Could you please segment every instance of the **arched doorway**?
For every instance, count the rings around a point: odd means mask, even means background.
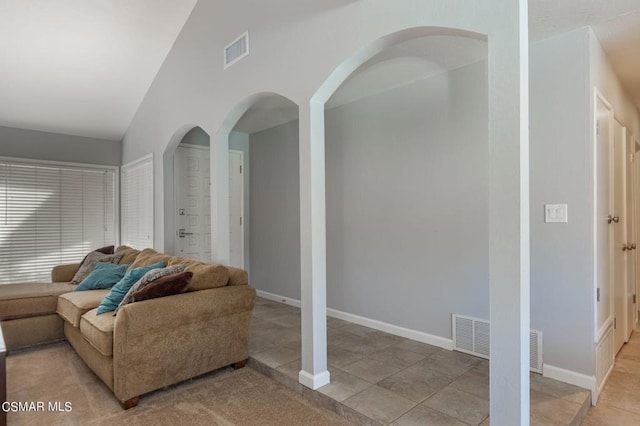
[[[211,204],[210,171],[210,137],[201,127],[194,127],[185,134],[175,150],[173,167],[174,173],[174,197],[175,207],[173,212],[174,234],[174,251],[176,255],[207,262],[212,261],[211,248]]]
[[[521,50],[519,44],[500,43],[503,32],[489,44],[487,86],[488,95],[489,173],[488,251],[491,331],[491,418],[526,422],[528,411],[529,301],[528,286],[529,252],[528,211],[528,100],[526,86],[527,66],[526,49]],[[389,46],[420,37],[440,35],[487,39],[484,35],[445,28],[417,27],[393,33],[371,43],[340,64],[313,96],[301,117],[301,140],[300,149],[302,253],[301,265],[302,291],[302,369],[299,382],[314,389],[329,383],[326,354],[326,300],[327,268],[325,160],[326,140],[325,104],[340,85],[359,67]],[[515,25],[512,30],[526,40],[526,32]],[[499,383],[514,382],[512,389],[507,393]],[[507,412],[499,412],[499,406],[515,407]]]
[[[221,256],[228,256],[230,264],[246,269],[250,274],[252,283],[260,291],[283,295],[282,288],[291,288],[293,282],[298,283],[300,250],[298,163],[298,106],[286,97],[272,93],[262,93],[241,101],[229,114],[228,118],[216,136],[216,165],[220,168],[218,192],[216,196],[219,226],[228,226],[222,222],[227,220],[229,230],[228,241],[218,240]],[[292,298],[299,298],[299,285],[295,285],[296,294],[286,294]],[[273,273],[282,270],[282,275]],[[226,155],[227,161],[220,159]],[[295,265],[293,269],[286,266]]]

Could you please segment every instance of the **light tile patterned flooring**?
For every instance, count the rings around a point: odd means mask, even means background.
[[[258,298],[251,327],[250,354],[250,365],[320,404],[342,415],[356,424],[415,425],[489,425],[489,368],[486,360],[457,352],[453,352],[333,318],[327,320],[329,370],[332,383],[315,391],[308,390],[297,383],[297,375],[301,368],[300,353],[300,310],[294,307]],[[579,425],[590,405],[590,395],[586,390],[531,374],[531,425]]]
[[[615,366],[599,398],[597,405],[590,410],[583,424],[588,426],[603,425],[621,426],[632,425],[640,425],[640,330],[636,330],[628,343],[623,346],[616,358]]]

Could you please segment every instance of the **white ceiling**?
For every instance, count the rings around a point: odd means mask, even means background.
[[[0,8],[0,125],[116,140],[121,139],[151,83],[197,0],[1,0]],[[626,88],[640,108],[640,0],[530,0],[530,38],[534,41],[586,25],[592,26]],[[329,103],[334,106],[448,69],[456,68],[476,61],[486,55],[486,45],[474,40],[431,37],[394,46],[364,65],[358,74],[348,80]],[[297,109],[281,99],[271,102],[265,99],[249,111],[237,129],[248,131],[259,130],[285,121],[290,113],[297,114]],[[300,9],[313,7],[314,2],[306,0]]]
[[[191,0],[1,0],[0,8],[0,125],[115,140],[121,140],[152,81],[197,1]]]

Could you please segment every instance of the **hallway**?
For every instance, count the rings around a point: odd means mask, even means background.
[[[601,394],[596,407],[591,408],[582,424],[586,426],[597,425],[625,426],[640,425],[640,331],[636,330],[628,343],[623,346],[616,359],[614,368]]]

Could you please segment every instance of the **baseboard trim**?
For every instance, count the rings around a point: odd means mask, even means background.
[[[395,335],[435,346],[449,350],[453,350],[453,340],[430,334],[387,323],[380,321],[328,308],[327,311],[328,316],[358,324],[367,327]]]
[[[298,375],[299,383],[313,390],[315,390],[330,383],[330,375],[329,371],[325,371],[315,375],[313,375],[303,370],[301,370]]]
[[[453,340],[391,324],[330,308],[327,308],[327,316],[343,320],[402,337],[428,344],[449,350],[453,350]],[[301,307],[301,301],[267,292],[257,290],[257,295],[263,298],[293,306],[299,308]]]
[[[271,293],[260,290],[256,290],[257,295],[262,298],[277,302],[282,303],[299,308],[301,308],[301,304],[300,300],[290,298]]]
[[[590,376],[547,364],[543,364],[543,376],[566,383],[574,385],[591,391],[592,399],[592,403],[595,403],[595,398],[597,398],[596,380],[595,376]]]

